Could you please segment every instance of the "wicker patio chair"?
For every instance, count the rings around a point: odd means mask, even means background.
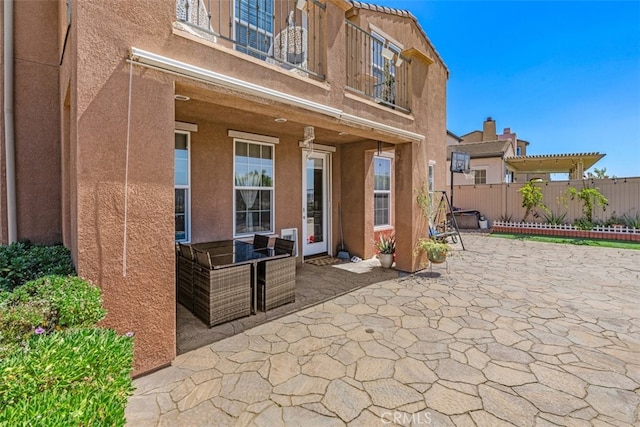
[[[263,249],[268,248],[269,240],[270,240],[269,236],[257,234],[254,235],[253,243],[254,249]]]
[[[243,317],[251,315],[251,282],[252,266],[248,264],[218,269],[210,269],[198,264],[194,264],[194,300],[193,313],[209,327]]]
[[[276,238],[274,248],[276,254],[289,253],[289,257],[270,260],[258,263],[257,270],[257,305],[259,310],[263,311],[267,311],[276,307],[295,301],[296,281],[295,283],[296,264],[295,257],[291,256],[293,253],[294,241],[284,239]]]
[[[295,301],[296,281],[295,282],[296,268],[295,257],[289,255],[289,257],[265,261],[258,264],[257,297],[257,305],[259,310],[263,311],[267,311],[279,306]]]
[[[276,238],[275,240],[274,249],[276,253],[286,252],[290,255],[293,255],[293,251],[295,242],[291,240],[282,239],[280,238]]]
[[[208,269],[212,269],[210,254],[207,252],[196,249],[193,249],[194,254],[194,258],[198,265],[199,265]]]

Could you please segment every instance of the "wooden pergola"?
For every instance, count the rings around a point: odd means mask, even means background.
[[[509,168],[515,172],[520,173],[568,173],[571,179],[582,179],[585,169],[586,171],[606,155],[596,152],[590,153],[558,154],[505,157],[504,161]]]

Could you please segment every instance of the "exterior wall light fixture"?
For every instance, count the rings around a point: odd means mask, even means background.
[[[394,56],[394,52],[386,46],[384,46],[381,52],[381,54],[384,58],[388,60],[392,60]]]

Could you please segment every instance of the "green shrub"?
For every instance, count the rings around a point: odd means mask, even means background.
[[[34,330],[39,327],[45,332],[72,327],[93,326],[104,317],[105,311],[102,307],[100,290],[83,279],[73,276],[47,276],[28,282],[11,293],[0,293],[0,359],[9,354],[24,343],[25,339],[33,334]]]
[[[29,425],[54,426],[125,425],[124,413],[128,397],[133,389],[130,375],[133,355],[133,339],[119,336],[113,330],[97,329],[70,329],[48,335],[32,335],[24,351],[17,352],[0,362],[0,425],[25,426]]]
[[[8,305],[0,303],[0,360],[13,352],[20,346],[25,344],[28,339],[32,336],[36,327],[40,325],[46,326],[52,314],[50,306],[46,301],[39,300],[15,305]]]
[[[44,300],[49,302],[54,315],[52,320],[55,324],[51,326],[67,327],[78,326],[89,326],[93,325],[103,318],[106,313],[102,306],[101,292],[99,288],[76,276],[57,276],[53,275],[40,278],[26,283],[15,290],[5,303],[17,303],[35,300]]]
[[[574,220],[573,225],[579,230],[592,230],[596,224],[591,221],[590,221],[583,217],[584,218],[578,218]]]
[[[525,210],[525,214],[521,222],[526,222],[529,215],[532,213],[535,218],[540,217],[536,209],[539,208],[544,212],[548,212],[548,208],[543,202],[544,196],[540,188],[530,181],[517,190],[523,197],[522,206]]]
[[[579,191],[573,187],[568,187],[564,194],[568,196],[573,200],[579,200],[583,205],[582,210],[584,219],[589,223],[593,223],[593,213],[596,207],[601,207],[604,211],[608,205],[608,199],[600,192],[598,188],[593,188],[585,187]]]
[[[63,275],[75,274],[75,270],[68,249],[60,245],[49,246],[33,245],[24,242],[20,242],[5,246],[0,246],[0,290],[10,291],[28,281],[36,279],[43,276],[52,274]]]

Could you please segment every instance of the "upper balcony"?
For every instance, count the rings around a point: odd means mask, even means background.
[[[345,20],[344,42],[346,55],[330,56],[325,45],[326,29],[336,27],[327,23],[327,15],[337,19],[337,14],[327,14],[327,0],[176,0],[176,15],[178,24],[182,29],[202,38],[306,77],[325,80],[327,72],[342,73],[346,78],[346,89],[388,108],[405,113],[411,112],[409,81],[411,59],[402,54],[403,47],[384,33],[364,30],[350,20]],[[335,82],[343,79],[330,79]]]
[[[304,75],[311,75],[321,79],[325,78],[324,60],[325,55],[324,38],[324,22],[327,6],[319,0],[176,0],[176,18],[188,30],[202,37],[271,63]]]
[[[409,70],[411,59],[401,54],[401,48],[381,35],[374,32],[367,32],[347,19],[346,24],[346,57],[347,87],[352,90],[374,100],[378,103],[406,113],[410,112],[409,81]]]

